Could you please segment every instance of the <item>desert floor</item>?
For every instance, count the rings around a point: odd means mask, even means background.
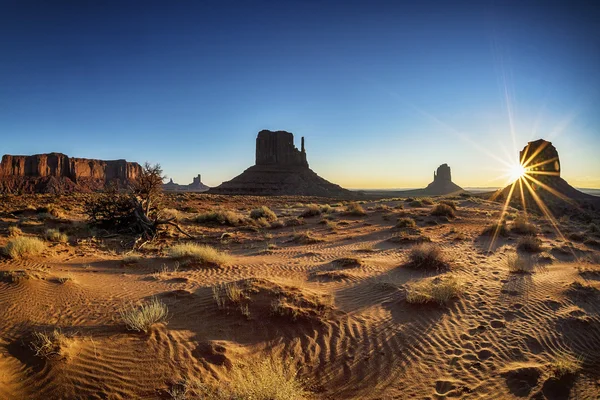
[[[542,245],[541,251],[519,252],[529,269],[511,272],[508,266],[524,236],[512,228],[518,212],[508,209],[506,233],[491,244],[492,236],[481,233],[499,219],[503,205],[471,197],[455,197],[456,218],[430,215],[435,206],[428,198],[421,205],[400,199],[360,203],[366,215],[348,214],[346,203],[318,198],[217,196],[187,193],[166,195],[167,211],[198,240],[190,240],[173,230],[132,254],[128,238],[86,226],[83,208],[84,195],[58,196],[14,196],[0,198],[0,247],[19,236],[44,238],[47,229],[58,229],[68,235],[66,242],[46,241],[47,247],[40,256],[17,258],[0,256],[0,399],[166,399],[203,398],[185,385],[198,381],[214,387],[227,386],[237,371],[262,360],[273,360],[294,372],[311,399],[557,398],[596,399],[600,394],[600,256],[598,220],[585,222],[559,218],[559,234],[548,219],[529,215]],[[168,320],[142,332],[128,330],[119,313],[128,306],[147,302],[155,298],[168,306]],[[232,256],[224,265],[208,265],[170,257],[169,247],[188,242],[207,244]],[[420,281],[433,285],[449,276],[455,280],[457,297],[444,302],[408,302],[407,296]],[[421,270],[410,263],[411,249],[428,239],[439,248],[449,270]],[[198,213],[228,209],[246,218],[235,226],[195,221]],[[49,333],[59,328],[60,338],[44,356],[35,350],[36,333]],[[249,219],[250,210],[265,205],[275,212],[279,222]],[[417,227],[395,227],[400,218],[413,218]],[[312,203],[320,215],[298,218]]]

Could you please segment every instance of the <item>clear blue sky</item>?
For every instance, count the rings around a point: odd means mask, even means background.
[[[451,165],[455,182],[463,186],[499,186],[504,183],[501,159],[513,162],[527,141],[541,137],[551,140],[560,152],[564,177],[576,186],[600,188],[600,5],[595,1],[478,1],[462,2],[440,1],[296,1],[66,1],[0,0],[0,153],[29,154],[56,151],[79,157],[159,162],[167,175],[180,183],[189,183],[198,172],[206,183],[213,186],[233,177],[254,163],[255,136],[260,129],[287,130],[306,138],[309,164],[321,176],[347,187],[420,187],[430,182],[434,168],[445,162]]]

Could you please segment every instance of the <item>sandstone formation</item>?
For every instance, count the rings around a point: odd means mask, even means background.
[[[330,197],[353,197],[353,193],[322,178],[309,168],[304,143],[304,138],[302,138],[300,151],[295,147],[293,134],[285,131],[272,131],[264,130],[259,132],[256,141],[256,164],[246,170],[240,175],[210,190],[209,193],[222,194],[271,195],[300,195]]]
[[[458,193],[464,191],[461,187],[452,182],[451,175],[451,168],[446,164],[442,164],[437,170],[434,174],[434,179],[424,190],[423,194],[428,195],[445,195]]]
[[[557,149],[548,141],[541,139],[528,143],[520,152],[520,161],[525,170],[525,176],[516,181],[510,204],[521,209],[524,196],[526,208],[541,211],[536,198],[542,202],[552,211],[556,213],[561,213],[573,208],[585,208],[600,209],[600,197],[586,194],[574,188],[560,176],[561,166]],[[510,194],[512,184],[495,193],[492,198],[505,201],[506,197]]]
[[[69,157],[60,153],[50,153],[27,156],[20,156],[4,155],[0,163],[0,192],[9,193],[51,193],[98,190],[110,183],[125,185],[136,178],[141,173],[141,167],[138,163],[128,162],[124,160],[113,160],[109,161],[101,160]]]
[[[169,191],[181,191],[198,192],[202,192],[206,191],[210,189],[209,187],[202,183],[200,173],[195,177],[193,178],[193,182],[187,185],[182,185],[174,183],[172,179],[167,183],[163,185],[163,189]]]

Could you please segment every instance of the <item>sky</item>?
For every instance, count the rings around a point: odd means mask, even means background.
[[[236,176],[254,163],[256,134],[263,129],[293,131],[298,148],[301,136],[305,137],[309,164],[320,176],[348,188],[413,188],[426,186],[441,163],[450,164],[454,182],[464,187],[496,187],[506,185],[509,166],[517,163],[518,153],[528,141],[542,138],[552,141],[561,156],[562,176],[575,187],[600,188],[600,7],[596,1],[338,1],[174,1],[0,0],[0,154],[34,154],[61,151],[69,156],[160,163],[167,176],[184,185],[201,173],[203,182],[213,187]]]

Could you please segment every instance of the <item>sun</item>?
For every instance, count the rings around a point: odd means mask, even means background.
[[[526,169],[523,165],[519,164],[514,166],[510,169],[510,173],[511,181],[516,181],[521,178],[526,174]]]

